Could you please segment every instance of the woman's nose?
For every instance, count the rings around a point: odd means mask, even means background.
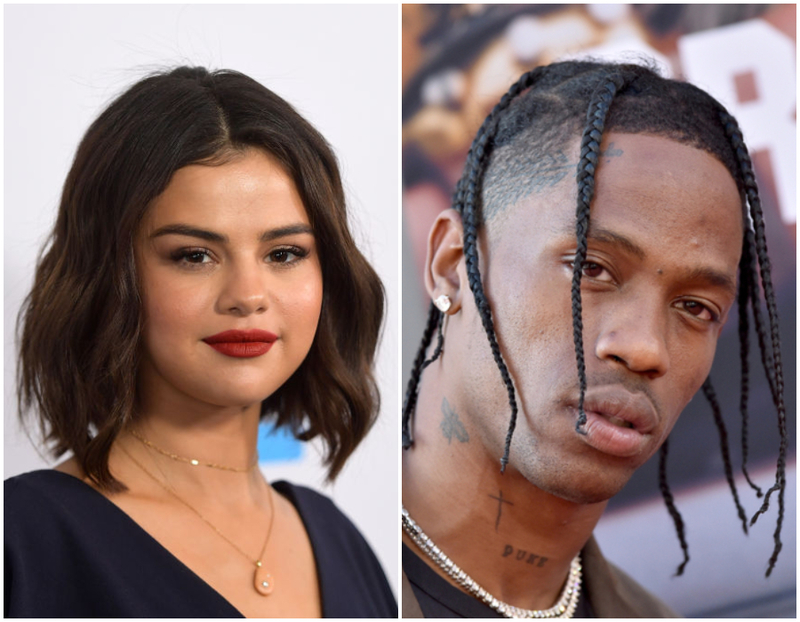
[[[254,265],[232,266],[223,276],[224,280],[218,302],[219,312],[228,313],[245,316],[255,313],[263,313],[267,308],[268,293],[267,275],[262,266]]]

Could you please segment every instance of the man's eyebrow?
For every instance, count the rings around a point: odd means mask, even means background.
[[[724,273],[709,267],[697,267],[688,271],[684,277],[687,281],[694,282],[704,282],[712,286],[723,289],[734,297],[737,295],[737,285],[735,279]]]
[[[166,235],[180,235],[198,238],[206,241],[215,242],[226,243],[230,240],[226,235],[184,224],[170,224],[160,228],[151,234],[151,239]],[[313,230],[309,225],[302,223],[298,223],[264,231],[260,236],[259,241],[265,242],[290,235],[299,234],[313,234]]]
[[[625,251],[639,259],[644,259],[646,256],[644,249],[628,238],[623,235],[617,233],[610,230],[598,228],[593,228],[591,225],[587,234],[587,240],[591,240],[616,245],[622,247]]]
[[[737,289],[736,280],[723,272],[710,267],[696,267],[686,272],[682,279],[692,282],[702,282],[723,289],[736,297]],[[587,239],[620,246],[626,251],[642,261],[646,256],[644,249],[625,236],[610,230],[601,228],[593,229],[590,224],[590,229],[587,235]]]

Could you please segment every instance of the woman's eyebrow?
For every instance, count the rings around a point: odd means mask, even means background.
[[[166,235],[180,235],[199,238],[207,241],[218,242],[228,242],[227,236],[214,232],[183,224],[170,224],[159,228],[150,235],[150,239],[154,239]]]
[[[260,241],[264,242],[289,235],[302,234],[313,234],[313,230],[309,225],[302,223],[298,223],[265,231],[260,237]]]
[[[178,224],[164,225],[149,235],[151,239],[166,235],[180,235],[198,238],[212,242],[228,243],[229,239],[226,235],[184,224]],[[290,235],[301,234],[313,234],[312,228],[308,225],[304,223],[298,223],[264,231],[258,239],[262,242],[266,242],[275,239]]]

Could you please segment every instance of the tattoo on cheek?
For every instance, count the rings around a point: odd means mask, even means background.
[[[444,398],[442,404],[442,410],[444,417],[440,425],[443,436],[448,439],[448,444],[450,444],[454,436],[460,443],[465,443],[469,442],[469,435],[463,424],[460,420],[457,413],[451,407],[446,398]]]
[[[537,567],[543,567],[548,560],[548,558],[522,549],[517,549],[509,544],[505,544],[502,554],[502,557],[522,563],[533,565]]]

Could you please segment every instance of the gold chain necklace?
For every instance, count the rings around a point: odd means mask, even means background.
[[[247,467],[243,468],[233,467],[207,462],[189,458],[172,453],[157,446],[141,435],[135,430],[131,428],[130,433],[147,447],[173,460],[183,462],[195,466],[203,466],[223,470],[241,473],[248,472],[255,467],[258,462],[258,454],[255,455],[253,463]]]
[[[269,596],[274,591],[274,580],[271,574],[267,572],[262,563],[263,558],[269,542],[274,521],[274,506],[271,487],[267,483],[267,487],[270,509],[270,518],[266,537],[258,559],[253,559],[237,545],[227,537],[195,508],[177,494],[174,490],[163,483],[151,473],[120,444],[120,449],[150,478],[169,494],[193,512],[205,523],[215,531],[218,535],[255,566],[254,579],[254,589],[263,596]]]

